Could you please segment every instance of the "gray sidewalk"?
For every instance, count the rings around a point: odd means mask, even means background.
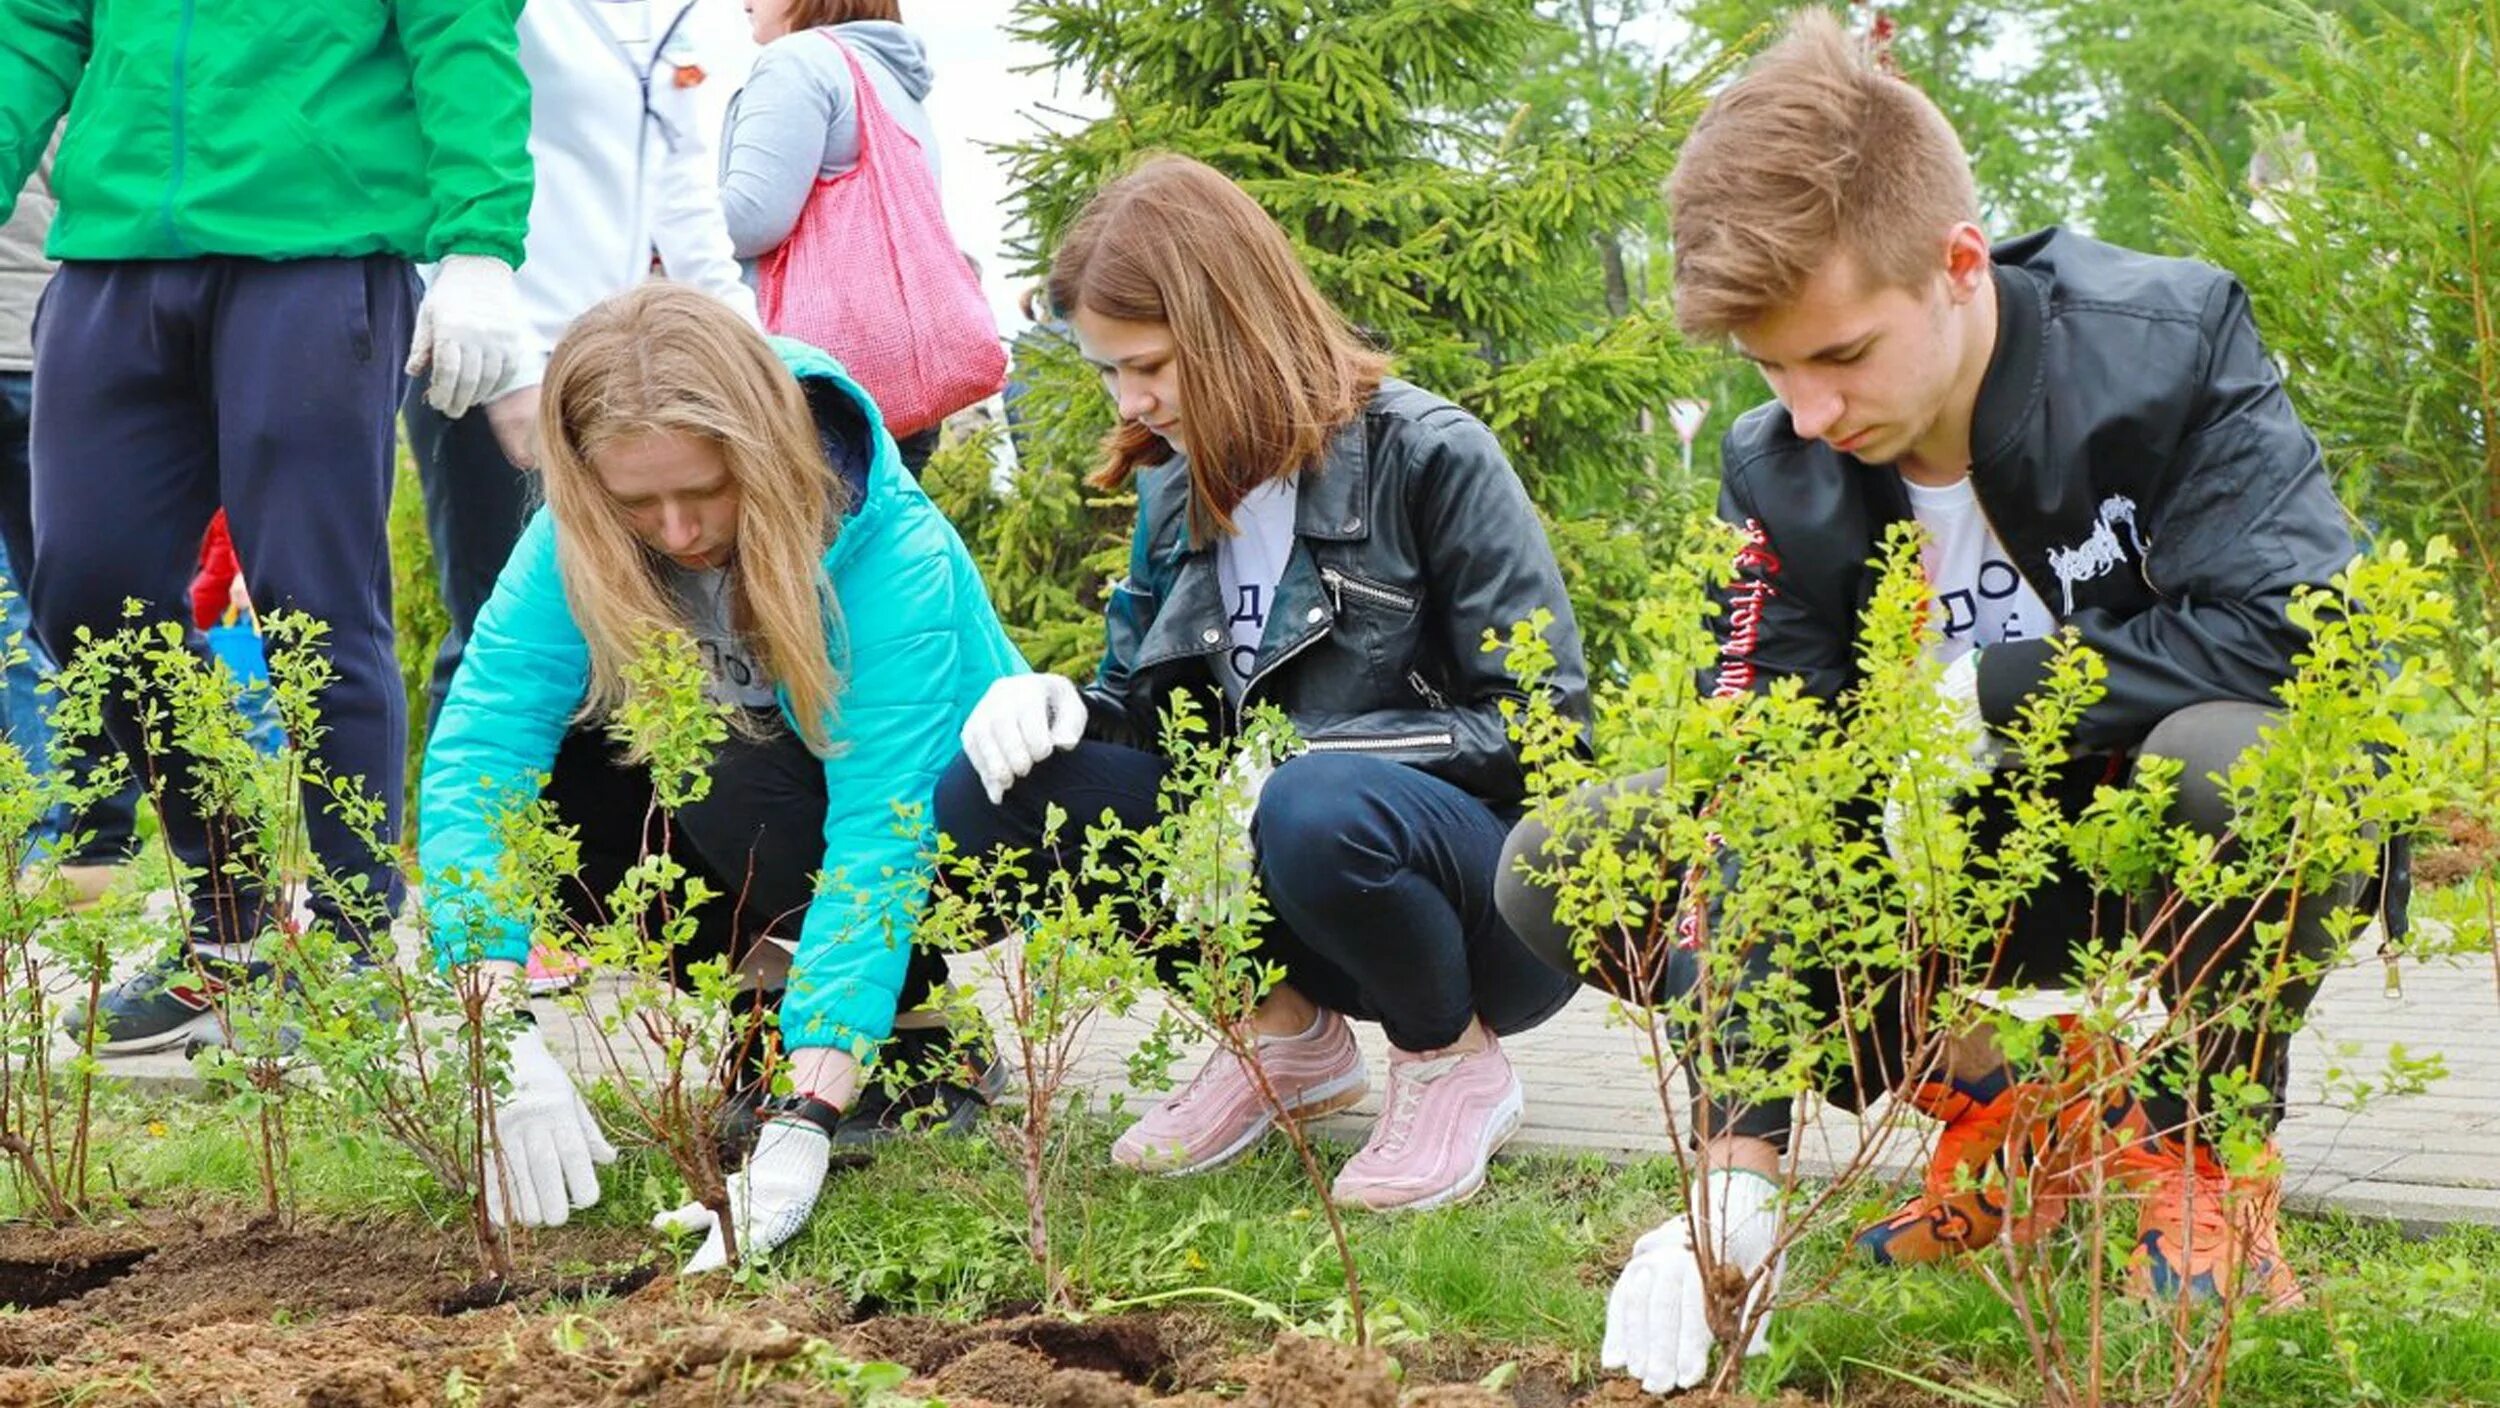
[[[2296,1052],[2290,1115],[2282,1132],[2288,1205],[2301,1210],[2339,1209],[2423,1229],[2461,1222],[2500,1225],[2500,991],[2489,956],[2404,966],[2401,997],[2386,996],[2384,968],[2374,957],[2331,974]],[[1585,991],[1550,1023],[1505,1042],[1526,1089],[1526,1120],[1514,1148],[1565,1149],[1622,1158],[1664,1152],[1667,1145],[1654,1072],[1642,1061],[1643,1039],[1636,1028],[1609,1020],[1607,1001]],[[1919,1155],[1925,1122],[1914,1118],[1866,1124],[1837,1112],[1824,1112],[1799,1150],[1807,1173],[1838,1166],[1873,1137],[1877,1164],[1904,1173]],[[2423,1094],[2376,1099],[2359,1112],[2333,1107],[2322,1098],[2323,1073],[2334,1066],[2366,1079],[2398,1044],[2414,1058],[2443,1057],[2447,1073]],[[1126,1020],[1103,1020],[1087,1033],[1079,1059],[1079,1083],[1101,1096],[1128,1089],[1122,1059],[1153,1021],[1152,997]],[[1370,1125],[1387,1059],[1377,1027],[1357,1027],[1374,1072],[1374,1097],[1321,1127],[1334,1137],[1358,1141]],[[189,1066],[175,1054],[110,1060],[112,1074],[148,1085],[192,1086]],[[547,1024],[580,1064],[588,1056],[580,1036]],[[958,980],[976,980],[980,961],[957,959]]]

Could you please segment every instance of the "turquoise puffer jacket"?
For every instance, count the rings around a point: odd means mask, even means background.
[[[890,1032],[913,929],[928,888],[926,821],[936,778],[957,752],[961,723],[992,681],[1027,668],[1002,631],[977,570],[952,526],[905,471],[867,395],[824,352],[776,339],[785,362],[803,380],[826,382],[864,408],[875,439],[866,492],[824,556],[845,631],[827,646],[843,684],[836,711],[834,756],[826,760],[825,877],[804,919],[781,1023],[789,1049],[841,1047],[864,1059]],[[523,961],[532,940],[525,922],[484,912],[481,890],[502,862],[492,821],[512,796],[531,796],[552,765],[589,679],[587,646],[568,608],[557,564],[558,526],[543,508],[527,526],[478,621],[427,750],[420,797],[421,863],[437,955]],[[896,807],[921,817],[924,835],[902,834]]]

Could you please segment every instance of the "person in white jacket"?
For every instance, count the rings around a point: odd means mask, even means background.
[[[438,712],[462,657],[469,631],[540,495],[532,475],[539,384],[552,349],[575,318],[602,299],[649,279],[655,259],[666,276],[716,296],[751,322],[758,322],[753,292],[741,281],[722,210],[713,162],[699,128],[697,90],[706,77],[689,38],[701,0],[527,0],[518,23],[521,61],[532,91],[529,150],[538,174],[523,262],[515,278],[527,334],[515,378],[480,414],[448,419],[412,390],[403,407],[408,436],[419,471],[448,625],[429,684],[433,712]]]

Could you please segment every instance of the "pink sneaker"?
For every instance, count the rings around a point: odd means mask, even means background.
[[[1343,1167],[1332,1189],[1337,1201],[1379,1211],[1428,1209],[1468,1198],[1484,1184],[1489,1159],[1519,1128],[1523,1106],[1521,1086],[1497,1039],[1488,1031],[1486,1047],[1471,1053],[1414,1053],[1393,1049],[1383,1112],[1363,1148]]]
[[[590,964],[561,950],[532,946],[524,972],[527,991],[533,996],[547,996],[569,992],[582,986],[589,980]]]
[[[1112,1151],[1114,1161],[1137,1171],[1169,1176],[1193,1174],[1222,1164],[1244,1153],[1272,1128],[1275,1118],[1242,1061],[1221,1048],[1212,1054],[1186,1087],[1152,1107],[1120,1136]],[[1324,1009],[1307,1032],[1292,1037],[1261,1036],[1257,1040],[1258,1059],[1283,1102],[1303,1119],[1313,1118],[1357,1104],[1369,1088],[1366,1066],[1343,1017]]]

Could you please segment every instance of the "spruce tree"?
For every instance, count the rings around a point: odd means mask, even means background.
[[[2382,11],[2369,31],[2327,12],[2304,12],[2309,35],[2291,63],[2262,70],[2267,91],[2253,109],[2269,150],[2263,191],[2251,191],[2248,166],[2210,147],[2166,196],[2169,218],[2182,242],[2244,280],[2269,346],[2283,364],[2288,391],[2323,444],[2343,499],[2371,526],[2416,538],[2439,532],[2456,538],[2486,589],[2500,590],[2500,0],[2433,0],[2419,19]]]
[[[1677,141],[1701,103],[1698,91],[1649,77],[1612,109],[1523,110],[1512,87],[1556,31],[1526,0],[1024,0],[1017,26],[1110,110],[1099,122],[1010,147],[1027,241],[1020,253],[1029,272],[1044,268],[1057,238],[1093,191],[1150,151],[1176,151],[1208,162],[1240,182],[1290,233],[1324,294],[1394,357],[1396,374],[1466,405],[1496,432],[1549,523],[1595,657],[1605,659],[1648,572],[1655,527],[1679,505],[1663,408],[1690,384],[1699,361],[1678,342],[1662,300],[1627,298],[1607,267],[1609,239],[1651,220]],[[1037,665],[1079,669],[1092,661],[1063,620],[1016,620],[1025,607],[1082,611],[1089,629],[1104,573],[1125,549],[1129,503],[1086,499],[1073,489],[1112,413],[1095,380],[1061,347],[1034,357],[1022,481],[1001,496],[949,479],[948,506],[965,517],[1007,615]],[[1072,578],[1075,589],[1056,601],[1034,577]],[[1035,505],[1046,504],[1057,533],[1035,534]],[[1019,520],[1016,543],[1001,543],[994,525]]]

